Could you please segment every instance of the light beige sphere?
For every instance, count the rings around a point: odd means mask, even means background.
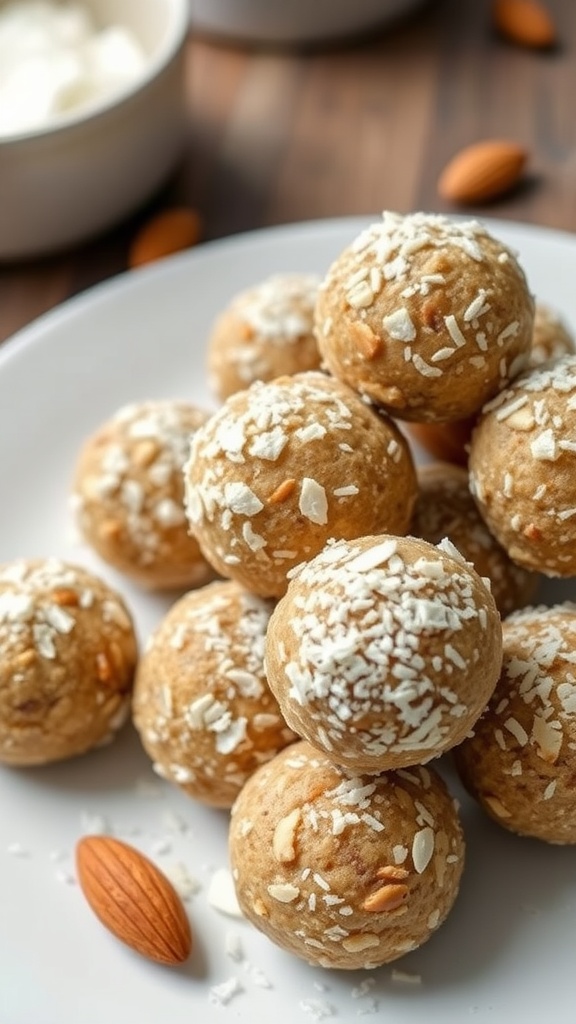
[[[491,818],[510,831],[558,844],[576,844],[576,794],[574,784],[576,765],[576,604],[564,603],[557,606],[529,608],[516,613],[503,622],[503,665],[501,677],[485,712],[475,726],[473,732],[453,753],[463,783]]]
[[[528,605],[534,597],[540,580],[539,575],[515,564],[488,529],[470,492],[468,473],[464,468],[444,462],[435,462],[418,467],[419,495],[415,506],[410,533],[436,545],[446,536],[472,565],[480,576],[489,578],[494,601],[502,617],[517,609]]]
[[[38,765],[73,757],[111,741],[129,716],[132,685],[137,656],[137,643],[132,618],[121,596],[105,582],[81,567],[49,559],[18,560],[0,565],[0,761],[14,765]]]
[[[389,417],[377,413],[346,385],[321,373],[310,372],[255,385],[230,397],[219,411],[195,434],[185,472],[187,510],[191,529],[208,561],[221,573],[261,596],[279,596],[286,591],[288,572],[297,564],[314,556],[331,537],[354,537],[378,528],[401,534],[407,530],[417,489],[415,471],[407,441]]]
[[[133,719],[141,740],[159,775],[180,786],[188,795],[212,806],[229,808],[252,772],[296,738],[286,725],[266,681],[263,663],[265,634],[273,604],[253,596],[231,581],[222,581],[188,593],[173,605],[152,635],[140,661],[134,686]]]
[[[393,961],[426,942],[445,920],[456,898],[464,864],[465,846],[456,806],[438,773],[419,765],[408,771],[384,773],[376,777],[346,774],[303,741],[285,750],[251,777],[233,807],[230,829],[230,859],[240,907],[249,921],[279,946],[314,965],[347,970],[375,967]]]
[[[524,567],[550,576],[569,577],[576,575],[576,355],[568,355],[526,371],[486,407],[472,434],[469,463],[470,487],[483,519],[513,561]]]
[[[381,220],[367,227],[335,260],[321,285],[316,310],[316,330],[321,354],[328,370],[396,417],[417,422],[452,421],[472,416],[528,363],[535,306],[524,273],[513,252],[476,221],[459,221],[420,212],[406,215],[385,211]]]
[[[188,455],[190,439],[208,417],[208,413],[183,400],[166,399],[133,403],[120,409],[84,442],[77,461],[73,486],[72,509],[81,535],[103,560],[144,587],[155,590],[200,586],[214,576],[214,572],[203,557],[195,540],[189,535],[184,508],[183,466]]]
[[[318,275],[299,273],[284,273],[273,275],[237,294],[215,320],[208,340],[207,359],[210,387],[220,400],[224,400],[230,395],[247,387],[256,380],[269,381],[279,376],[319,369],[320,357],[314,331],[314,311],[320,279]]]
[[[354,772],[375,773],[426,762],[453,747],[465,737],[487,703],[500,673],[502,644],[500,618],[488,586],[447,540],[436,546],[412,537],[376,536],[329,544],[319,555],[299,568],[271,617],[266,638],[266,668],[269,684],[291,729],[337,763]]]

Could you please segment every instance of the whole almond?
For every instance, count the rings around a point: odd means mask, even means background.
[[[478,203],[493,199],[505,193],[520,181],[527,158],[527,151],[516,143],[503,140],[486,140],[469,146],[463,149],[452,158],[445,167],[438,180],[438,191],[443,198],[458,203]]]
[[[201,237],[201,218],[196,210],[186,207],[176,207],[160,212],[143,225],[134,238],[128,252],[128,264],[132,269],[154,261],[197,244]]]
[[[167,878],[150,860],[134,847],[109,836],[91,835],[78,840],[76,851],[76,865],[79,884],[88,903],[103,925],[119,939],[143,956],[163,964],[176,965],[186,960],[192,948],[192,938],[190,926],[182,901]]]
[[[555,25],[547,8],[537,0],[494,0],[492,8],[492,16],[493,24],[500,34],[510,41],[520,45],[536,48],[548,48],[554,46],[557,37]]]

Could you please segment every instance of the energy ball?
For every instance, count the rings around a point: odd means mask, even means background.
[[[409,435],[428,453],[437,459],[451,462],[457,465],[467,466],[471,435],[478,416],[474,415],[465,419],[441,423],[413,423],[407,424]],[[552,358],[556,358],[575,351],[575,340],[557,313],[548,306],[538,301],[536,303],[531,346],[528,367],[536,366]]]
[[[465,855],[464,841],[456,807],[438,773],[422,766],[372,777],[347,775],[303,741],[285,750],[253,775],[238,797],[232,812],[230,831],[230,857],[239,904],[245,916],[275,944],[315,965],[343,969],[373,968],[396,959],[424,943],[445,920],[457,896]]]
[[[208,341],[208,369],[211,388],[222,401],[235,392],[244,389],[257,380],[269,381],[277,377],[320,368],[320,357],[313,327],[313,317],[320,277],[312,274],[286,273],[271,276],[255,286],[236,295],[226,309],[217,317]]]
[[[77,463],[72,500],[72,506],[81,535],[103,560],[140,584],[152,590],[199,586],[213,577],[214,573],[201,554],[197,542],[189,535],[184,508],[183,466],[188,456],[190,439],[209,415],[184,401],[159,400],[132,404],[122,408],[85,442]]]
[[[464,468],[440,462],[423,466],[418,469],[419,492],[410,529],[412,534],[436,545],[447,536],[467,561],[473,564],[479,575],[490,579],[492,594],[502,617],[529,604],[535,595],[539,580],[538,575],[515,565],[489,531],[479,512],[468,486],[468,474]]]
[[[473,415],[528,363],[535,306],[524,273],[512,252],[476,221],[452,221],[443,216],[421,213],[406,215],[385,211],[381,221],[369,226],[335,259],[320,288],[315,318],[319,349],[328,370],[396,417],[416,421],[452,421]]]
[[[502,652],[501,623],[489,586],[447,540],[436,546],[419,539],[380,536],[333,543],[298,570],[271,617],[267,633],[265,660],[268,679],[289,727],[338,764],[356,772],[375,773],[430,761],[463,740],[484,708],[499,677]]]
[[[471,491],[490,530],[516,563],[549,576],[570,577],[576,575],[576,355],[568,355],[525,372],[486,407],[472,435],[469,465]]]
[[[18,560],[0,565],[0,761],[19,766],[39,765],[72,757],[109,742],[129,716],[132,685],[137,656],[137,643],[131,616],[121,597],[103,581],[82,568],[51,558],[43,560]]]
[[[532,343],[529,365],[536,366],[553,358],[557,358],[575,351],[576,343],[573,335],[557,312],[543,302],[536,301]]]
[[[225,580],[187,594],[172,606],[154,633],[139,663],[134,690],[133,719],[143,745],[161,776],[180,786],[188,795],[213,806],[229,808],[252,771],[296,738],[286,725],[266,681],[263,664],[264,637],[273,604],[246,593],[236,583]]]
[[[510,831],[557,844],[576,844],[576,794],[574,786],[576,735],[576,604],[566,603],[547,608],[537,607],[517,612],[503,622],[504,653],[502,674],[486,710],[474,728],[473,736],[465,740],[454,752],[455,763],[464,785],[492,819]]]
[[[286,591],[288,570],[316,554],[331,537],[353,537],[379,529],[400,534],[407,531],[416,494],[416,475],[407,441],[389,418],[379,414],[343,383],[319,373],[311,372],[259,383],[230,397],[219,411],[195,434],[185,472],[187,510],[191,528],[204,554],[220,575],[234,579],[247,589],[265,597],[279,596]]]

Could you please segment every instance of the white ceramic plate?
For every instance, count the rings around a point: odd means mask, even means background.
[[[468,843],[468,861],[458,902],[445,924],[426,945],[395,964],[370,973],[328,972],[311,968],[279,950],[243,921],[218,914],[207,899],[212,872],[226,867],[226,814],[201,807],[155,777],[130,728],[111,747],[72,761],[41,769],[0,769],[0,1021],[7,1024],[216,1024],[226,1018],[250,1024],[286,1024],[327,1019],[349,1024],[365,1016],[401,1024],[458,1024],[469,1019],[494,1024],[543,1021],[553,1012],[556,1024],[572,1024],[576,1018],[575,924],[576,916],[576,858],[574,848],[554,847],[509,835],[488,821],[450,778],[461,800]],[[345,219],[268,230],[210,244],[93,289],[36,321],[0,350],[0,559],[57,554],[94,568],[126,594],[144,639],[167,607],[165,600],[147,597],[104,568],[73,538],[67,507],[69,480],[81,439],[123,403],[149,397],[184,395],[207,404],[203,350],[211,320],[233,293],[277,270],[322,271],[368,221]],[[108,934],[90,912],[74,880],[73,848],[82,832],[105,828],[139,846],[169,872],[182,863],[200,887],[188,904],[197,944],[190,962],[177,970],[158,967],[138,957]],[[576,324],[576,239],[564,234],[490,221],[491,230],[518,250],[535,293]],[[238,990],[226,1005],[218,1005],[213,988],[235,978]],[[547,586],[545,600],[563,599],[575,590],[571,582]]]

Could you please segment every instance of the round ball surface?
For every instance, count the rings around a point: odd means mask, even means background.
[[[544,303],[537,301],[535,307],[535,313],[532,343],[529,366],[537,366],[553,358],[558,358],[575,351],[576,342],[573,335],[557,312]]]
[[[215,321],[208,342],[208,371],[212,389],[221,400],[259,380],[268,381],[280,376],[319,369],[320,357],[313,327],[313,317],[320,278],[316,275],[297,273],[285,273],[271,276],[258,284],[236,295]]]
[[[456,898],[464,862],[464,841],[455,805],[438,774],[420,765],[408,771],[387,773],[374,777],[347,775],[303,741],[287,749],[251,777],[233,807],[230,830],[230,857],[239,903],[246,917],[276,944],[313,964],[340,969],[372,968],[394,960],[424,943],[444,921]]]
[[[471,491],[490,530],[514,561],[525,567],[551,576],[570,577],[576,574],[576,355],[568,355],[525,372],[486,407],[472,435],[469,465]]]
[[[321,285],[316,310],[316,330],[321,354],[328,370],[398,418],[417,421],[450,421],[472,416],[528,363],[535,306],[524,274],[513,253],[476,221],[452,221],[443,216],[420,213],[404,215],[385,211],[382,220],[369,226],[336,259]]]
[[[209,414],[177,399],[136,403],[123,407],[85,442],[77,462],[72,503],[77,523],[82,536],[104,561],[149,589],[167,589],[202,585],[215,574],[201,554],[197,542],[189,535],[184,508],[183,466],[188,456],[190,439]]]
[[[0,566],[0,761],[14,765],[36,765],[60,760],[80,754],[110,741],[128,718],[137,647],[132,619],[121,597],[103,581],[84,569],[51,558],[44,560],[18,560]]]
[[[322,553],[300,568],[271,616],[266,643],[266,667],[269,683],[292,730],[336,762],[353,771],[374,773],[423,763],[453,747],[465,737],[487,703],[501,668],[501,624],[493,597],[482,579],[447,540],[437,547],[419,539],[379,536],[328,545]]]
[[[379,414],[347,386],[320,373],[307,373],[256,384],[230,397],[224,405],[195,435],[185,472],[187,509],[191,529],[207,558],[220,574],[234,579],[247,589],[264,596],[279,596],[286,591],[288,570],[314,556],[331,537],[350,537],[380,529],[403,534],[408,527],[416,492],[416,476],[408,444],[391,419]]]
[[[503,667],[501,677],[485,712],[475,726],[473,734],[454,751],[455,762],[463,783],[491,818],[508,830],[552,843],[576,844],[576,797],[574,789],[574,775],[576,767],[576,680],[574,670],[576,658],[576,604],[567,603],[548,608],[540,607],[521,610],[503,622]]]
[[[133,711],[134,724],[158,774],[181,787],[189,795],[213,806],[230,807],[247,779],[257,767],[295,739],[285,723],[267,683],[263,666],[264,638],[273,604],[244,592],[234,581],[223,581],[189,593],[173,605],[155,631],[139,663],[134,690]]]
[[[467,561],[473,564],[479,575],[490,579],[492,593],[499,612],[503,617],[528,604],[533,598],[539,582],[539,576],[513,563],[505,551],[490,533],[479,512],[468,486],[468,473],[463,468],[440,462],[422,466],[418,470],[419,494],[409,532],[435,545],[447,536]]]

